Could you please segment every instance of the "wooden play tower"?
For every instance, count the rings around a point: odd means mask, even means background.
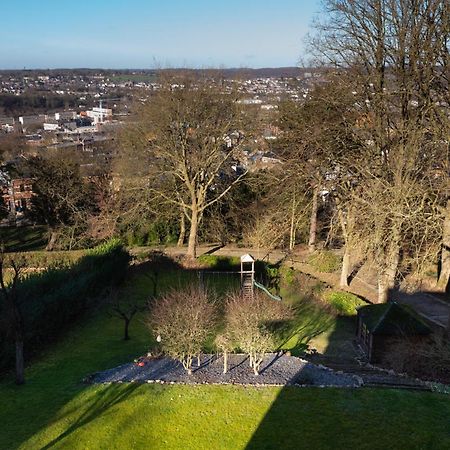
[[[241,291],[243,296],[247,298],[253,298],[254,293],[255,271],[254,265],[255,261],[253,257],[249,253],[241,256],[240,260],[241,262]]]

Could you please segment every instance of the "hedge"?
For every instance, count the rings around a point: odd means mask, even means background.
[[[73,250],[71,251],[42,251],[20,252],[5,253],[5,267],[11,267],[11,261],[22,261],[25,263],[25,267],[35,269],[44,269],[54,267],[69,266],[74,264],[87,255],[87,250]]]
[[[118,240],[112,240],[93,249],[85,251],[85,255],[77,262],[60,268],[50,268],[40,273],[30,275],[20,281],[17,287],[19,302],[24,320],[25,330],[24,348],[27,357],[41,350],[48,344],[53,342],[70,326],[92,310],[98,303],[98,299],[103,290],[108,287],[119,284],[123,280],[130,259],[129,255]],[[14,357],[13,346],[7,336],[7,324],[0,322],[0,369],[11,367]],[[0,314],[5,317],[5,306],[2,301],[0,305]]]

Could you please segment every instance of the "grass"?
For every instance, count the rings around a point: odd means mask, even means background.
[[[354,318],[336,315],[334,311],[321,302],[310,301],[312,297],[323,297],[324,284],[313,281],[310,277],[298,280],[289,273],[289,277],[294,279],[288,283],[282,281],[280,293],[283,300],[293,307],[295,315],[292,325],[284,332],[281,349],[290,350],[293,355],[300,356],[308,349],[314,349],[321,353],[326,353],[329,357],[349,353],[351,342],[354,337],[356,324]],[[311,283],[308,287],[307,282]]]
[[[17,388],[7,376],[0,383],[0,449],[33,449],[42,448],[97,449],[181,448],[188,449],[295,448],[322,449],[328,448],[389,449],[450,448],[450,430],[448,426],[450,403],[447,397],[438,394],[389,390],[308,389],[265,387],[154,385],[119,384],[115,385],[87,386],[80,382],[86,375],[129,361],[146,351],[152,342],[139,316],[131,325],[131,341],[123,341],[121,321],[107,314],[103,306],[84,323],[69,331],[64,339],[44,354],[26,370],[27,384]],[[196,274],[170,270],[158,273],[158,286],[161,291],[174,283],[181,286]],[[144,301],[153,286],[151,277],[141,270],[129,284]],[[333,335],[331,323],[329,340]]]
[[[46,235],[47,231],[47,226],[27,226],[25,227],[0,227],[0,240],[5,246],[5,250],[8,252],[18,252],[42,250],[47,246],[47,239]]]

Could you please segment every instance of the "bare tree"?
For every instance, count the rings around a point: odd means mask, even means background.
[[[348,175],[342,164],[343,155],[350,153],[360,144],[352,131],[357,113],[354,109],[355,100],[348,88],[345,77],[328,74],[328,84],[321,86],[317,86],[303,103],[293,102],[285,102],[280,109],[279,125],[283,132],[280,141],[282,148],[284,178],[283,186],[297,195],[291,197],[294,202],[294,198],[309,198],[309,231],[307,239],[308,247],[310,252],[315,251],[320,228],[318,216],[320,209],[325,209],[321,205],[320,198],[336,191],[339,179]]]
[[[233,341],[244,351],[248,353],[250,366],[254,371],[255,375],[259,375],[259,370],[264,358],[265,354],[275,348],[275,342],[273,334],[270,329],[270,323],[274,321],[286,319],[290,317],[290,313],[289,308],[282,304],[266,298],[259,294],[249,297],[234,294],[227,299],[226,306],[226,326],[227,332]]]
[[[448,199],[446,207],[444,217],[442,236],[441,261],[440,259],[440,271],[439,276],[437,282],[437,288],[441,291],[445,292],[448,288],[450,277],[450,199]],[[450,328],[450,319],[449,321],[449,330]]]
[[[226,374],[228,370],[228,354],[233,351],[234,345],[232,339],[228,333],[224,332],[216,336],[215,340],[215,344],[218,350],[222,353],[223,357],[223,373]]]
[[[225,93],[207,80],[185,78],[164,83],[161,89],[142,106],[138,114],[138,124],[132,127],[131,132],[133,141],[132,146],[144,152],[145,160],[138,161],[150,194],[159,199],[179,215],[183,214],[189,225],[187,257],[195,257],[199,227],[205,211],[229,193],[232,188],[244,177],[245,173],[237,174],[231,167],[231,162],[236,154],[236,147],[242,140],[243,115],[241,106],[237,102],[238,96],[234,93]],[[141,169],[146,163],[148,171]],[[182,231],[184,221],[180,220]]]
[[[130,323],[137,313],[144,310],[142,303],[142,299],[133,292],[126,288],[120,291],[114,290],[109,291],[109,301],[111,314],[120,319],[123,320],[124,326],[124,340],[129,340],[130,336],[129,331]]]
[[[314,50],[321,60],[352,76],[348,89],[355,94],[354,105],[361,115],[353,130],[361,143],[362,158],[347,158],[347,166],[357,175],[361,189],[357,196],[358,222],[365,231],[364,239],[369,240],[369,250],[378,267],[379,301],[385,301],[389,290],[394,287],[402,260],[406,254],[413,259],[421,257],[427,245],[432,246],[436,230],[432,221],[440,222],[443,218],[435,212],[442,201],[442,184],[436,183],[435,174],[445,166],[445,158],[449,156],[446,136],[445,88],[448,84],[446,70],[448,66],[449,10],[447,2],[440,0],[412,0],[404,2],[399,0],[326,0],[326,19],[318,25],[318,32],[313,41]],[[418,228],[427,235],[418,236]]]
[[[153,302],[150,306],[150,312],[147,324],[154,335],[162,337],[160,344],[163,351],[181,362],[188,374],[192,374],[192,366],[193,358],[201,353],[204,344],[216,325],[216,308],[213,294],[200,287],[192,285],[182,290],[173,290]]]
[[[33,219],[48,226],[50,235],[46,250],[50,251],[54,249],[60,236],[69,230],[79,232],[87,227],[87,220],[94,207],[94,202],[88,184],[82,178],[77,164],[59,157],[32,157],[27,160],[23,167],[19,167],[19,170],[29,174],[33,180],[33,195],[28,213]],[[69,232],[69,248],[72,246]]]

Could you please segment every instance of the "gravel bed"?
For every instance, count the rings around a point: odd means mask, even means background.
[[[124,364],[115,368],[93,374],[84,381],[91,383],[148,382],[194,384],[230,384],[253,385],[296,385],[321,386],[359,387],[362,381],[358,376],[334,371],[326,367],[314,364],[297,357],[274,353],[267,354],[261,366],[259,375],[255,376],[249,365],[248,355],[240,354],[233,354],[228,356],[228,372],[223,375],[223,357],[214,355],[202,355],[199,367],[195,358],[192,375],[188,375],[180,363],[168,357],[154,358],[141,358],[145,366],[140,366],[135,363]]]

